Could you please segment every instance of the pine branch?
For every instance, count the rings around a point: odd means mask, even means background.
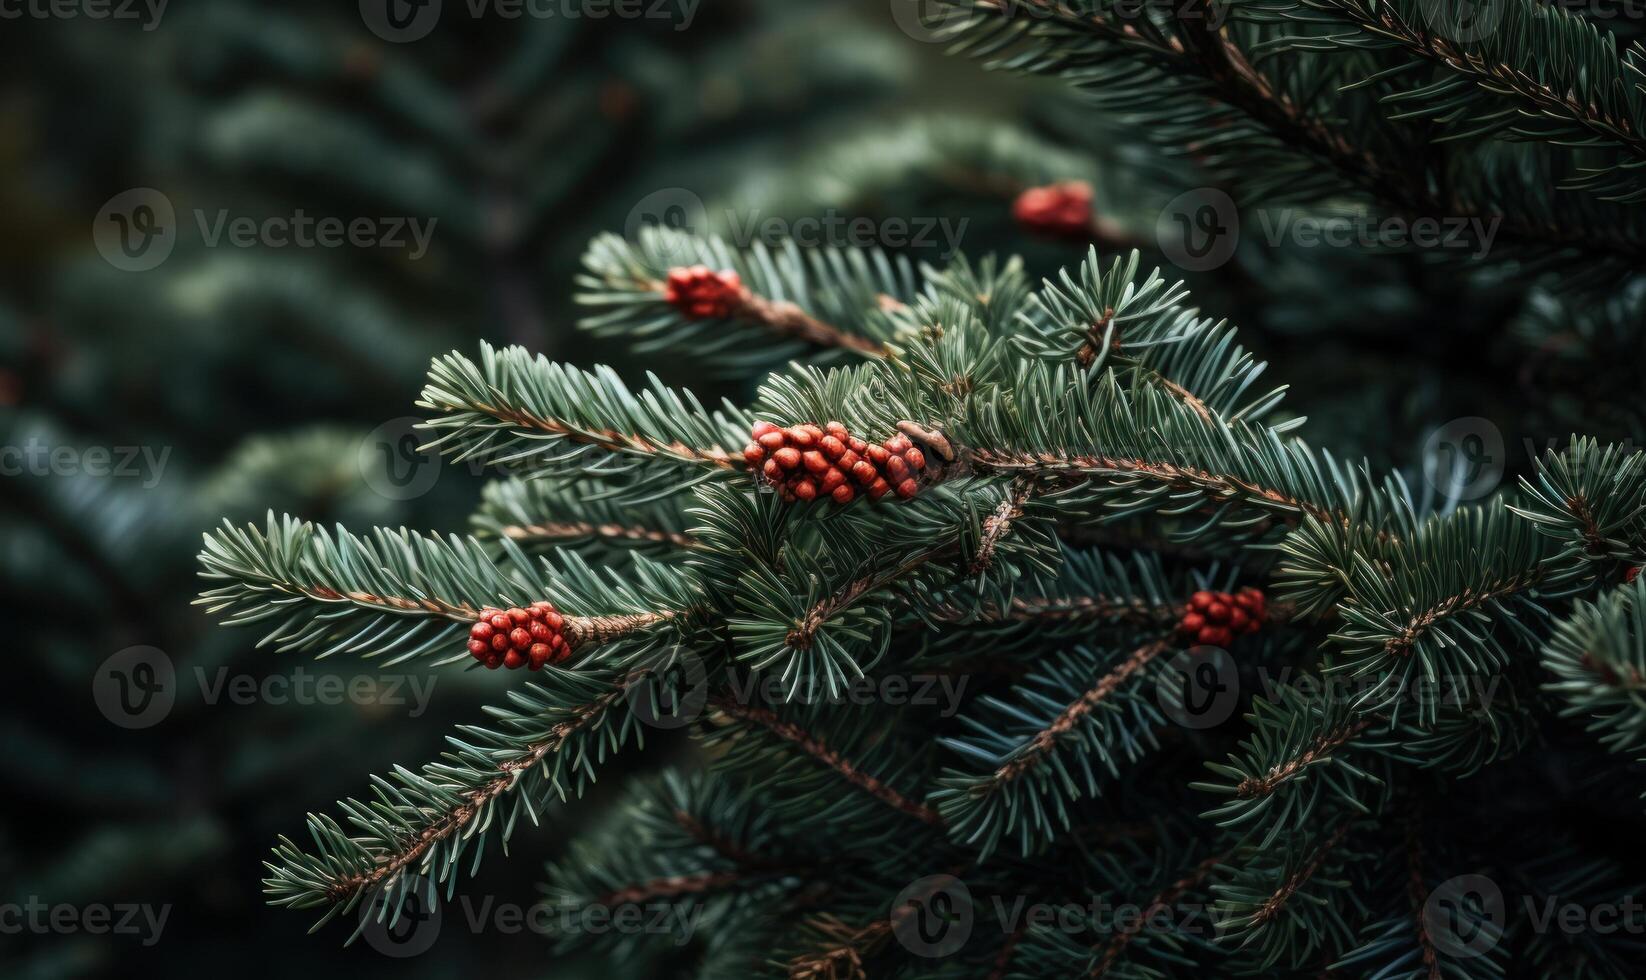
[[[586,371],[534,357],[520,347],[497,350],[483,343],[478,364],[455,352],[435,360],[418,405],[439,414],[421,426],[435,434],[425,448],[493,465],[602,477],[623,474],[630,482],[629,495],[643,499],[662,485],[677,493],[681,487],[745,472],[740,453],[726,446],[742,446],[753,421],[730,404],[711,414],[692,395],[666,388],[653,377],[646,391],[633,392],[608,368]]]
[[[196,602],[223,616],[227,626],[275,622],[258,644],[274,643],[279,650],[312,651],[320,658],[345,653],[387,657],[391,665],[424,656],[442,657],[441,664],[464,660],[469,655],[460,639],[488,608],[525,607],[547,598],[564,617],[561,631],[571,649],[587,651],[633,637],[644,645],[658,638],[657,626],[685,627],[681,614],[697,606],[696,587],[690,576],[638,558],[626,583],[610,573],[597,573],[572,554],[533,562],[509,542],[500,566],[476,539],[438,538],[401,530],[375,529],[368,539],[338,527],[334,534],[288,516],[277,521],[271,512],[265,531],[228,525],[207,536],[200,557],[203,578],[228,583],[203,593]]]
[[[836,773],[841,779],[892,808],[931,826],[941,828],[944,822],[937,811],[905,797],[892,787],[866,772],[794,723],[785,721],[769,709],[742,703],[724,691],[710,697],[710,704],[718,710],[735,719],[758,726],[775,736],[796,746],[800,751]]]
[[[508,539],[527,551],[541,551],[564,547],[581,547],[602,556],[635,548],[649,555],[677,555],[703,546],[686,531],[691,521],[684,511],[684,500],[674,496],[643,502],[621,502],[599,494],[591,479],[563,485],[554,481],[511,478],[491,482],[485,487],[482,505],[470,522],[477,536],[483,539]]]
[[[598,311],[580,322],[581,327],[601,335],[622,337],[643,352],[683,351],[739,375],[810,353],[838,351],[870,358],[888,357],[897,328],[887,311],[914,300],[919,282],[906,258],[893,259],[876,250],[816,249],[803,252],[791,242],[774,251],[760,242],[747,249],[735,249],[716,236],[699,237],[665,227],[649,227],[631,244],[611,234],[594,239],[585,257],[578,302]],[[674,308],[666,300],[666,280],[669,270],[695,266],[737,274],[746,289],[722,316],[696,317]]]
[[[514,709],[490,709],[495,728],[462,727],[442,761],[425,765],[419,772],[398,767],[390,777],[373,777],[373,799],[341,801],[344,824],[327,815],[311,814],[307,823],[315,850],[308,853],[283,836],[264,883],[270,903],[299,909],[330,906],[318,925],[354,908],[369,891],[400,886],[408,875],[426,875],[454,886],[453,871],[472,843],[476,867],[483,854],[484,833],[495,826],[505,844],[522,814],[534,822],[551,799],[577,794],[592,777],[594,763],[629,740],[637,723],[629,714],[611,711],[634,684],[647,680],[648,672],[562,671],[549,666],[548,687],[531,686],[511,694]]]
[[[1155,745],[1154,729],[1165,722],[1138,677],[1169,647],[1164,639],[1152,639],[1122,655],[1101,655],[1086,647],[1049,658],[1011,691],[1009,698],[984,697],[961,717],[966,734],[939,739],[940,744],[961,756],[960,762],[941,773],[929,801],[943,816],[955,841],[977,848],[985,858],[1005,840],[1015,837],[1021,853],[1033,853],[1071,825],[1071,809],[1081,798],[1099,795],[1103,783],[1119,774],[1121,765],[1134,762]]]

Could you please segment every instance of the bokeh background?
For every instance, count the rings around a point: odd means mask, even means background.
[[[256,631],[217,628],[193,600],[200,532],[223,520],[259,522],[270,509],[317,520],[463,531],[482,480],[417,456],[409,426],[428,359],[488,338],[635,375],[648,368],[709,398],[746,395],[684,362],[663,363],[576,330],[575,278],[589,237],[661,220],[739,236],[823,218],[822,240],[847,245],[846,218],[869,218],[872,242],[937,263],[952,251],[1021,253],[1039,275],[1082,260],[1087,242],[1038,236],[1013,223],[1011,201],[1026,186],[1078,179],[1094,186],[1100,250],[1142,249],[1144,264],[1173,265],[1172,202],[1204,184],[1190,160],[1159,151],[1123,117],[1097,117],[1059,85],[990,73],[923,37],[908,0],[643,0],[644,16],[594,16],[604,3],[540,3],[552,16],[505,16],[501,5],[447,1],[437,23],[397,39],[369,2],[175,0],[164,5],[6,5],[0,29],[0,463],[0,598],[7,655],[0,702],[0,904],[92,907],[167,909],[158,937],[0,924],[0,976],[565,977],[603,975],[572,960],[551,962],[544,937],[448,919],[432,950],[390,959],[336,925],[307,936],[313,916],[263,906],[260,863],[279,834],[300,832],[304,813],[363,790],[367,773],[435,756],[444,735],[508,683],[494,674],[319,663],[255,648]],[[1524,469],[1529,449],[1561,437],[1572,405],[1593,415],[1604,380],[1563,378],[1560,341],[1575,329],[1573,314],[1510,269],[1464,280],[1452,266],[1410,252],[1304,246],[1246,233],[1215,268],[1181,270],[1206,309],[1229,315],[1310,417],[1314,441],[1405,471],[1420,489],[1425,443],[1497,432],[1495,484]],[[508,861],[495,854],[464,891],[476,902],[532,902],[539,867],[573,828],[553,826],[517,835]],[[174,702],[139,728],[109,707],[107,663],[156,651],[174,673]],[[365,243],[324,245],[211,233],[217,221],[365,220]],[[302,672],[372,685],[375,693],[322,704],[286,689]],[[162,205],[173,211],[164,259],[121,257],[118,234],[146,242]],[[671,976],[691,961],[691,949],[634,965],[632,976]],[[1612,439],[1638,432],[1633,406],[1619,399]]]

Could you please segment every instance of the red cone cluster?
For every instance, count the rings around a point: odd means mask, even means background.
[[[1625,584],[1632,584],[1640,574],[1642,569],[1640,565],[1626,569],[1625,576]]]
[[[1067,181],[1040,187],[1029,188],[1020,193],[1013,205],[1013,217],[1027,230],[1051,235],[1084,237],[1091,232],[1093,191],[1090,185],[1081,181]]]
[[[923,452],[905,435],[899,433],[879,445],[868,445],[864,440],[851,436],[841,423],[831,421],[821,428],[807,424],[783,428],[769,422],[759,422],[752,428],[752,441],[744,450],[745,459],[775,488],[784,501],[810,501],[826,496],[841,504],[849,503],[861,493],[876,501],[890,492],[904,499],[913,497],[919,490],[917,476],[927,463]]]
[[[743,285],[738,274],[732,271],[713,271],[704,265],[672,268],[668,273],[664,291],[664,300],[691,319],[723,318],[732,315],[749,297],[749,291]]]
[[[1265,622],[1267,613],[1265,596],[1260,590],[1246,586],[1235,593],[1198,591],[1189,600],[1188,609],[1179,623],[1178,631],[1192,642],[1212,646],[1228,646],[1236,635],[1256,632]]]
[[[548,601],[537,601],[530,608],[482,609],[479,620],[471,628],[468,649],[476,659],[492,670],[502,665],[512,669],[528,665],[534,672],[547,663],[561,663],[570,657],[571,647],[562,631],[564,619]]]

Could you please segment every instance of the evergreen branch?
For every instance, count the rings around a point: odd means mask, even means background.
[[[1250,926],[1259,927],[1267,924],[1278,916],[1295,894],[1312,878],[1317,874],[1348,832],[1350,826],[1343,824],[1336,828],[1326,840],[1298,867],[1288,873],[1274,893],[1250,914]]]
[[[1154,640],[1136,649],[1078,699],[1072,703],[1048,726],[1035,735],[1021,752],[1000,768],[995,775],[996,782],[1007,783],[1019,778],[1042,761],[1056,745],[1059,739],[1075,728],[1118,688],[1155,658],[1170,647],[1167,640]]]
[[[940,744],[960,755],[963,764],[943,771],[929,800],[947,822],[953,839],[978,848],[985,858],[1009,835],[1014,835],[1023,854],[1033,851],[1070,826],[1072,803],[1100,793],[1100,770],[1116,777],[1121,763],[1134,762],[1155,744],[1153,729],[1165,721],[1135,680],[1170,646],[1164,639],[1151,639],[1120,657],[1104,656],[1084,647],[1051,658],[1012,690],[1010,699],[983,697],[971,712],[960,716],[967,734],[940,739]]]
[[[1410,804],[1406,814],[1404,838],[1406,862],[1406,895],[1421,954],[1424,972],[1429,980],[1441,980],[1439,955],[1428,925],[1426,908],[1429,892],[1425,882],[1423,845],[1418,833],[1419,822],[1415,804]]]
[[[509,478],[490,482],[485,488],[482,505],[470,522],[476,534],[481,539],[508,539],[529,552],[580,546],[602,553],[636,548],[647,554],[670,555],[701,549],[702,544],[684,530],[689,524],[681,499],[670,496],[651,501],[623,503],[597,494],[586,481],[564,484],[549,480]]]
[[[1521,481],[1524,499],[1510,511],[1530,522],[1539,533],[1555,540],[1561,549],[1544,561],[1550,583],[1572,592],[1619,574],[1619,564],[1639,563],[1646,550],[1646,454],[1619,445],[1604,445],[1590,438],[1575,438],[1563,453],[1550,452],[1537,461],[1533,477]]]
[[[1244,969],[1265,973],[1306,969],[1323,954],[1329,963],[1353,938],[1352,910],[1344,906],[1350,884],[1340,871],[1357,859],[1344,845],[1354,822],[1343,813],[1333,813],[1322,827],[1307,829],[1276,848],[1241,854],[1246,863],[1230,865],[1227,878],[1212,887],[1218,896],[1213,912],[1220,930],[1219,942],[1229,944],[1248,960]]]
[[[1142,906],[1143,910],[1134,925],[1124,928],[1104,949],[1097,962],[1086,975],[1093,980],[1106,976],[1124,954],[1127,948],[1141,932],[1145,924],[1163,912],[1169,912],[1174,904],[1184,896],[1196,890],[1232,856],[1228,853],[1208,857],[1158,893]]]
[[[742,703],[725,691],[711,697],[710,704],[730,717],[759,726],[773,735],[796,746],[800,751],[836,773],[845,781],[892,808],[931,826],[942,828],[943,818],[933,809],[905,797],[892,787],[858,767],[796,724],[786,721],[769,709]]]
[[[1608,592],[1592,602],[1579,601],[1569,616],[1558,624],[1541,653],[1541,663],[1555,677],[1543,687],[1563,700],[1562,716],[1580,718],[1610,751],[1636,754],[1646,747],[1646,583],[1638,578],[1631,584]]]
[[[1307,6],[1360,28],[1358,35],[1278,39],[1266,47],[1271,50],[1336,46],[1358,50],[1396,50],[1412,59],[1453,73],[1454,81],[1433,82],[1384,99],[1404,117],[1428,115],[1470,137],[1502,129],[1521,138],[1557,141],[1565,145],[1607,145],[1639,160],[1646,160],[1646,138],[1641,134],[1642,110],[1629,70],[1634,54],[1620,57],[1616,40],[1573,13],[1529,0],[1511,0],[1491,12],[1496,21],[1477,39],[1459,41],[1415,25],[1436,18],[1436,12],[1415,2],[1371,5],[1360,0],[1307,0]],[[1559,51],[1541,48],[1549,36],[1561,39]]]
[[[840,351],[871,358],[888,357],[897,328],[887,312],[914,300],[920,284],[908,260],[891,258],[876,249],[814,249],[803,252],[790,241],[775,251],[758,242],[748,249],[734,249],[717,236],[697,236],[666,227],[644,228],[635,244],[609,234],[594,239],[585,255],[578,302],[598,311],[579,322],[581,327],[603,336],[620,336],[647,353],[682,350],[740,374],[810,353]],[[665,280],[670,269],[700,265],[717,272],[735,272],[747,290],[721,315],[698,318],[684,314],[665,301]]]
[[[1291,60],[1283,77],[1260,72],[1242,43],[1261,53],[1268,38],[1237,23],[1217,27],[1222,18],[1210,0],[1194,0],[1168,8],[1160,21],[1127,16],[1121,0],[945,0],[947,5],[972,11],[944,32],[1011,69],[1064,76],[1095,101],[1143,116],[1156,138],[1176,148],[1207,146],[1199,155],[1228,181],[1251,191],[1245,196],[1312,201],[1332,200],[1347,192],[1370,197],[1392,212],[1412,219],[1448,215],[1496,226],[1500,238],[1512,239],[1531,255],[1570,247],[1601,256],[1621,252],[1637,257],[1646,252],[1637,223],[1621,212],[1599,218],[1563,201],[1538,200],[1535,207],[1485,207],[1486,194],[1464,195],[1407,161],[1435,159],[1440,144],[1425,141],[1420,130],[1388,125],[1375,100],[1358,91],[1368,79],[1352,75],[1347,61],[1335,65]],[[1328,46],[1344,43],[1340,34],[1301,38],[1297,46]],[[1282,10],[1280,17],[1293,24],[1321,16]],[[1356,0],[1297,0],[1296,7]],[[1012,20],[1018,8],[1030,11],[1019,25]],[[1267,0],[1239,5],[1242,10],[1260,8]],[[1372,81],[1395,72],[1385,64]],[[1204,133],[1221,129],[1218,139],[1209,142]],[[1364,138],[1352,142],[1344,132],[1359,132]]]
[[[339,804],[352,831],[329,816],[311,814],[307,824],[316,849],[310,854],[282,836],[264,885],[271,904],[297,908],[331,906],[320,923],[355,907],[367,892],[397,884],[409,873],[433,874],[435,881],[446,880],[472,841],[478,863],[485,831],[496,825],[505,844],[522,813],[533,820],[550,798],[579,792],[592,775],[594,761],[625,742],[636,724],[631,717],[610,721],[611,708],[649,672],[565,672],[549,666],[551,688],[534,686],[510,694],[516,709],[489,709],[497,728],[464,727],[441,762],[427,764],[418,772],[398,767],[389,778],[373,777],[373,801],[346,800]]]
[[[1220,783],[1196,782],[1190,787],[1227,797],[1227,801],[1204,815],[1266,848],[1317,823],[1319,813],[1330,808],[1369,812],[1383,791],[1384,781],[1371,764],[1369,740],[1388,726],[1388,720],[1373,714],[1357,714],[1343,698],[1308,694],[1295,687],[1285,687],[1271,700],[1259,698],[1252,701],[1251,734],[1227,763],[1206,763],[1206,768],[1221,777]]]
[[[436,434],[425,448],[494,465],[525,467],[567,475],[629,475],[628,494],[643,498],[663,483],[675,491],[685,485],[746,472],[740,453],[724,447],[743,443],[753,421],[728,403],[720,412],[707,412],[692,395],[666,388],[653,377],[647,390],[633,393],[608,367],[589,372],[530,355],[524,348],[495,349],[483,343],[478,364],[455,352],[435,360],[418,405],[440,414],[421,426]]]
[[[573,650],[586,650],[645,634],[661,624],[685,625],[680,615],[699,602],[691,577],[649,562],[634,566],[630,583],[596,573],[571,554],[534,563],[509,543],[500,566],[475,539],[441,538],[379,528],[363,538],[340,527],[333,533],[288,516],[277,521],[271,512],[265,531],[228,525],[205,537],[201,577],[228,583],[204,592],[196,601],[234,626],[276,621],[257,645],[274,643],[279,650],[315,651],[320,658],[342,653],[389,657],[392,664],[431,654],[456,662],[469,656],[459,639],[487,608],[525,607],[547,598],[563,616],[562,633]]]
[[[1071,360],[1094,379],[1110,364],[1141,382],[1161,386],[1210,423],[1213,412],[1255,422],[1282,399],[1284,388],[1262,393],[1243,405],[1248,389],[1265,367],[1233,341],[1234,331],[1227,323],[1198,318],[1181,281],[1168,286],[1156,269],[1139,283],[1137,276],[1140,254],[1134,249],[1126,259],[1116,259],[1104,274],[1094,246],[1080,268],[1078,281],[1065,269],[1056,283],[1047,280],[1033,298],[1032,312],[1024,315],[1014,343],[1030,355],[1053,360]]]

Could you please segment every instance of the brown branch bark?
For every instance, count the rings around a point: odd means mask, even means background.
[[[795,745],[803,752],[840,775],[845,781],[893,808],[935,828],[941,828],[945,822],[936,810],[903,796],[892,787],[862,770],[820,740],[793,723],[784,720],[771,710],[744,704],[728,693],[722,692],[709,699],[712,705],[731,717],[760,726],[778,737]]]

